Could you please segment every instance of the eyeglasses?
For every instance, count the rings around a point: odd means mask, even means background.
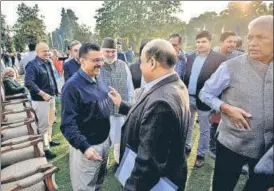
[[[87,59],[94,63],[99,63],[100,61],[100,63],[104,62],[104,59],[102,58],[97,58],[93,59],[86,57],[84,58]]]

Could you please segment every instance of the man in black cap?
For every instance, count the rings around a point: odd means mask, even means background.
[[[103,55],[104,61],[104,65],[102,66],[100,75],[107,86],[111,86],[121,93],[123,100],[130,101],[133,94],[134,90],[131,73],[127,65],[124,61],[117,59],[117,48],[116,50],[117,45],[114,39],[108,37],[103,39],[101,48]],[[118,164],[119,160],[121,132],[121,128],[125,120],[125,116],[118,114],[118,107],[116,106],[110,100],[110,137],[112,142],[112,146],[114,146],[114,158],[116,163]]]

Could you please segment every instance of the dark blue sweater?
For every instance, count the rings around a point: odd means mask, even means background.
[[[76,60],[75,58],[74,58],[70,60],[64,64],[64,76],[65,82],[75,73],[79,70],[80,66],[80,65]]]
[[[63,134],[68,141],[75,149],[80,149],[83,154],[91,145],[96,145],[101,143],[105,141],[109,135],[110,123],[109,118],[110,116],[108,99],[108,90],[105,84],[100,78],[96,78],[97,83],[91,79],[82,69],[78,69],[80,70],[68,80],[65,84],[62,90],[62,95],[61,99],[62,103],[61,116],[61,130]]]

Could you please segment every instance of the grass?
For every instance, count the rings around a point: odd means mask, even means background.
[[[199,126],[195,125],[193,133],[193,151],[188,159],[188,178],[187,182],[186,191],[211,191],[212,176],[213,178],[214,160],[209,156],[207,156],[205,165],[201,169],[194,168],[194,165],[196,157],[196,152],[198,144],[199,133],[198,132]],[[52,149],[57,155],[57,157],[51,161],[55,165],[60,169],[55,176],[56,182],[60,191],[72,191],[71,183],[69,173],[69,144],[65,139],[60,131],[60,104],[58,103],[56,104],[57,110],[57,123],[54,124],[53,133],[53,139],[61,142],[61,145],[57,147],[53,147]],[[102,191],[122,191],[121,187],[119,183],[114,176],[113,171],[114,160],[112,152],[110,152],[110,161],[107,167],[108,169],[108,174],[106,175]],[[242,174],[234,191],[242,191],[248,176],[243,175]]]

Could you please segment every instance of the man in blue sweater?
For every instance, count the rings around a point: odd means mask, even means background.
[[[109,132],[110,126],[109,116],[110,117],[108,98],[108,89],[98,75],[103,62],[102,54],[101,54],[99,45],[88,43],[84,43],[80,49],[79,52],[81,67],[66,83],[63,88],[62,97],[62,112],[61,131],[70,144],[70,173],[73,190],[88,190],[86,191],[100,190],[103,183],[106,167],[108,155],[108,150],[110,146]]]

